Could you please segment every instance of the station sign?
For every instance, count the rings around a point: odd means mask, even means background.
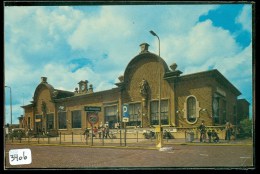
[[[101,111],[101,107],[93,106],[85,106],[84,109],[85,111],[96,112],[100,112]]]

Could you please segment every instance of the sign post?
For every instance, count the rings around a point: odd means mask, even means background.
[[[90,111],[92,112],[87,112],[87,116],[88,120],[91,124],[91,133],[92,145],[93,147],[93,125],[97,123],[98,121],[98,112]]]
[[[128,104],[124,104],[123,107],[123,117],[122,121],[124,122],[125,132],[125,137],[124,135],[125,143],[125,147],[126,145],[126,122],[129,122],[129,116],[128,109],[129,105]]]

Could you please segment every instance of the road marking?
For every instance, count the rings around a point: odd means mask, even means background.
[[[199,154],[202,156],[208,156],[208,154]]]
[[[244,165],[247,160],[248,159],[252,157],[241,157],[239,158],[244,159],[241,165],[244,166]]]

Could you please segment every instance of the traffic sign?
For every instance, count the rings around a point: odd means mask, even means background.
[[[92,124],[96,124],[97,123],[99,118],[98,117],[98,113],[96,112],[88,112],[87,116],[88,114],[88,121]]]
[[[129,118],[128,107],[129,105],[128,104],[124,104],[123,107],[123,117],[125,117]]]
[[[93,106],[85,106],[84,109],[86,111],[93,111],[100,112],[101,111],[101,107]]]
[[[127,117],[123,117],[122,122],[129,122],[129,118]]]

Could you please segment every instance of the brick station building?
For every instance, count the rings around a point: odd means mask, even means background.
[[[183,74],[179,69],[178,71],[176,62],[169,66],[166,63],[161,57],[148,51],[149,44],[145,43],[140,45],[141,49],[140,53],[133,58],[128,64],[123,75],[119,76],[119,81],[114,88],[103,91],[93,92],[93,86],[86,80],[80,81],[74,91],[66,91],[57,89],[47,82],[47,77],[42,77],[40,84],[36,87],[31,104],[23,106],[25,113],[23,120],[25,129],[31,129],[35,131],[45,131],[56,130],[59,132],[83,132],[85,128],[91,127],[88,117],[89,112],[86,111],[86,107],[98,108],[102,109],[97,113],[98,117],[98,121],[95,126],[107,124],[111,129],[116,128],[118,124],[122,121],[123,111],[122,106],[128,103],[129,122],[125,123],[128,128],[148,129],[159,124],[159,102],[161,106],[161,124],[164,129],[168,129],[177,137],[184,137],[183,132],[188,129],[197,128],[203,120],[206,126],[217,128],[221,131],[227,120],[234,125],[239,124],[237,109],[238,105],[244,107],[247,111],[249,103],[244,100],[238,100],[237,97],[242,93],[233,85],[216,69],[207,71],[190,74]],[[239,101],[243,101],[243,105],[239,105]]]

